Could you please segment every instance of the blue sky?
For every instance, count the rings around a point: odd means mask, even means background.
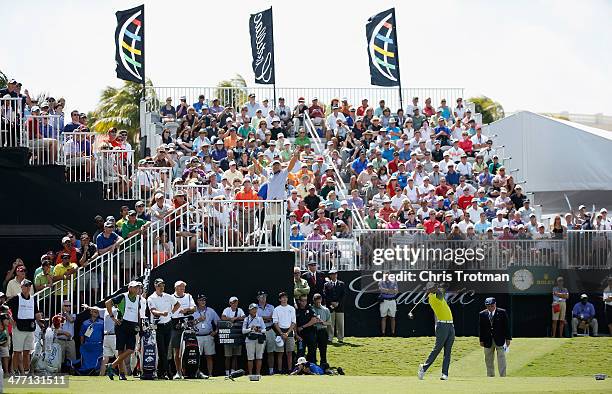
[[[612,113],[612,73],[606,72],[612,62],[610,43],[612,37],[612,2],[604,0],[582,1],[450,1],[406,2],[382,1],[365,3],[349,1],[263,1],[201,2],[186,0],[178,2],[146,1],[147,76],[158,86],[209,86],[238,72],[253,84],[248,26],[249,14],[273,6],[278,86],[303,87],[330,86],[369,87],[369,78],[364,25],[369,16],[396,5],[402,84],[406,87],[465,87],[467,96],[485,94],[502,103],[507,111],[523,109],[541,112]],[[141,3],[132,1],[3,1],[2,14],[13,16],[0,24],[2,36],[0,70],[24,83],[31,93],[48,92],[56,97],[66,97],[69,109],[92,110],[106,85],[120,86],[121,82],[115,78],[114,47],[115,11],[132,7]]]

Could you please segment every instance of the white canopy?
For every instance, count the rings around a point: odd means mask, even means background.
[[[526,111],[522,111],[490,124],[483,130],[483,134],[490,135],[497,134],[494,145],[505,145],[505,155],[513,157],[507,167],[521,169],[515,175],[516,181],[526,181],[525,189],[535,193],[537,203],[544,203],[544,211],[559,210],[567,210],[567,205],[563,195],[573,196],[572,205],[585,204],[589,209],[594,200],[582,201],[576,199],[599,197],[598,202],[605,195],[611,195],[612,187],[612,170],[609,165],[612,161],[612,132],[540,115]],[[606,197],[602,200],[610,205],[612,200]],[[554,206],[545,206],[555,200]]]

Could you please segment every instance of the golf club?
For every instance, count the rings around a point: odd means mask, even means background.
[[[409,319],[414,319],[414,316],[412,312],[416,309],[418,305],[420,305],[425,298],[427,294],[427,290],[428,290],[433,287],[437,286],[436,283],[432,282],[428,282],[425,286],[425,288],[426,292],[424,293],[422,298],[415,304],[409,312],[408,315]]]

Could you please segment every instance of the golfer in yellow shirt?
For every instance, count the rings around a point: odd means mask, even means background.
[[[445,289],[442,284],[436,284],[431,282],[427,284],[425,291],[428,295],[428,303],[434,312],[436,319],[435,333],[436,339],[435,345],[425,363],[420,365],[418,372],[418,378],[422,380],[427,370],[433,363],[437,357],[440,351],[444,348],[444,357],[442,365],[442,371],[441,380],[448,380],[448,374],[451,358],[451,352],[455,337],[455,333],[452,314],[445,297]]]

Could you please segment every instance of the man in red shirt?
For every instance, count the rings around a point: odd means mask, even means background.
[[[298,209],[297,209],[292,212],[296,215],[296,220],[301,223],[302,219],[302,218],[305,213],[310,213],[310,210],[307,208],[303,199],[299,199],[301,200],[298,203]]]
[[[315,225],[319,225],[323,233],[328,229],[332,230],[333,232],[334,227],[333,223],[330,218],[325,217],[325,210],[320,208],[317,212],[317,214],[318,218],[314,221]]]
[[[440,222],[438,221],[434,215],[430,215],[428,219],[423,222],[423,224],[426,234],[432,234],[436,225],[440,226]]]
[[[61,264],[62,262],[62,253],[66,253],[70,254],[70,263],[78,263],[77,249],[72,245],[71,239],[66,235],[62,240],[63,249],[56,253],[56,265]]]
[[[395,174],[398,170],[398,166],[401,161],[399,158],[399,151],[398,153],[397,151],[393,153],[393,160],[390,161],[387,165],[388,169],[390,174]]]
[[[308,114],[310,118],[314,121],[317,120],[318,125],[325,116],[324,113],[324,109],[320,105],[317,98],[316,97],[312,99],[312,104],[308,109]]]
[[[368,107],[368,100],[369,99],[365,98],[361,100],[362,104],[361,106],[357,108],[356,115],[357,116],[364,116]]]
[[[439,196],[446,197],[447,192],[451,189],[451,186],[447,184],[445,177],[441,177],[439,186],[435,189],[435,194]]]
[[[466,155],[472,157],[474,156],[473,149],[473,144],[471,140],[467,131],[462,132],[462,139],[459,141],[458,146],[464,151]]]
[[[386,222],[389,222],[389,217],[391,214],[396,212],[394,208],[391,207],[391,201],[387,196],[383,201],[383,206],[379,211],[379,218],[380,218]]]
[[[460,196],[458,200],[458,205],[461,210],[465,211],[471,204],[471,202],[474,197],[474,196],[468,193],[465,193]],[[467,186],[464,190],[468,191],[469,189]]]

